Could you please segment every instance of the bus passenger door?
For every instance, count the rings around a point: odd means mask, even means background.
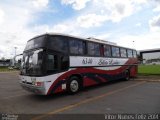
[[[59,78],[64,72],[68,70],[69,66],[69,57],[65,55],[57,54],[48,54],[47,57],[46,65],[47,63],[46,71],[48,75],[52,75],[48,77],[48,81],[52,81],[50,85],[50,83],[46,83],[48,87],[49,86],[52,84],[53,84],[54,81],[58,79],[56,78]],[[66,89],[66,85],[65,83],[63,84],[56,89],[59,91],[63,90],[61,89]],[[65,79],[64,77],[63,79]]]

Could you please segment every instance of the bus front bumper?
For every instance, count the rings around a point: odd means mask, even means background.
[[[30,92],[32,92],[39,95],[46,95],[45,89],[46,88],[37,86],[29,84],[28,84],[21,82],[20,81],[20,85],[23,86],[21,87]]]

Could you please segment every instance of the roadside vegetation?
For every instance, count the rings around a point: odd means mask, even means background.
[[[14,69],[11,67],[6,67],[2,66],[4,67],[0,66],[0,72],[5,72],[12,71],[16,71],[16,69]]]
[[[138,74],[145,75],[160,75],[160,65],[139,65],[138,68]],[[0,66],[0,72],[16,71],[18,69],[15,69],[11,67],[4,67]]]
[[[160,65],[139,65],[138,68],[138,74],[147,75],[160,75]]]

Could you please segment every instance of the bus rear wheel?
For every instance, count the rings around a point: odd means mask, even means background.
[[[73,94],[77,93],[80,89],[80,87],[79,78],[75,76],[76,77],[71,77],[68,82],[67,86],[67,90],[69,94]]]
[[[126,70],[125,73],[125,79],[126,81],[130,80],[130,74],[129,70]]]

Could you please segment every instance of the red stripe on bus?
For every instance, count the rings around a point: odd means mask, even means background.
[[[68,71],[62,75],[58,77],[55,81],[50,87],[47,93],[48,94],[50,94],[54,86],[61,80],[65,79],[74,74],[78,74],[91,73],[104,74],[113,75],[121,73],[123,71],[128,68],[128,65],[129,67],[132,62],[132,64],[135,63],[136,59],[129,59],[124,65],[126,66],[122,66],[117,69],[113,70],[102,70],[94,68],[79,68],[72,70]],[[87,86],[98,84],[96,82],[88,78],[84,78],[84,82],[83,80],[84,84],[82,85]],[[58,88],[59,90],[57,90],[53,92],[58,92],[63,91],[62,89]],[[104,82],[105,82],[107,81],[102,78],[100,76],[99,79],[100,79]],[[137,72],[135,72],[130,75],[135,76],[135,73]]]

